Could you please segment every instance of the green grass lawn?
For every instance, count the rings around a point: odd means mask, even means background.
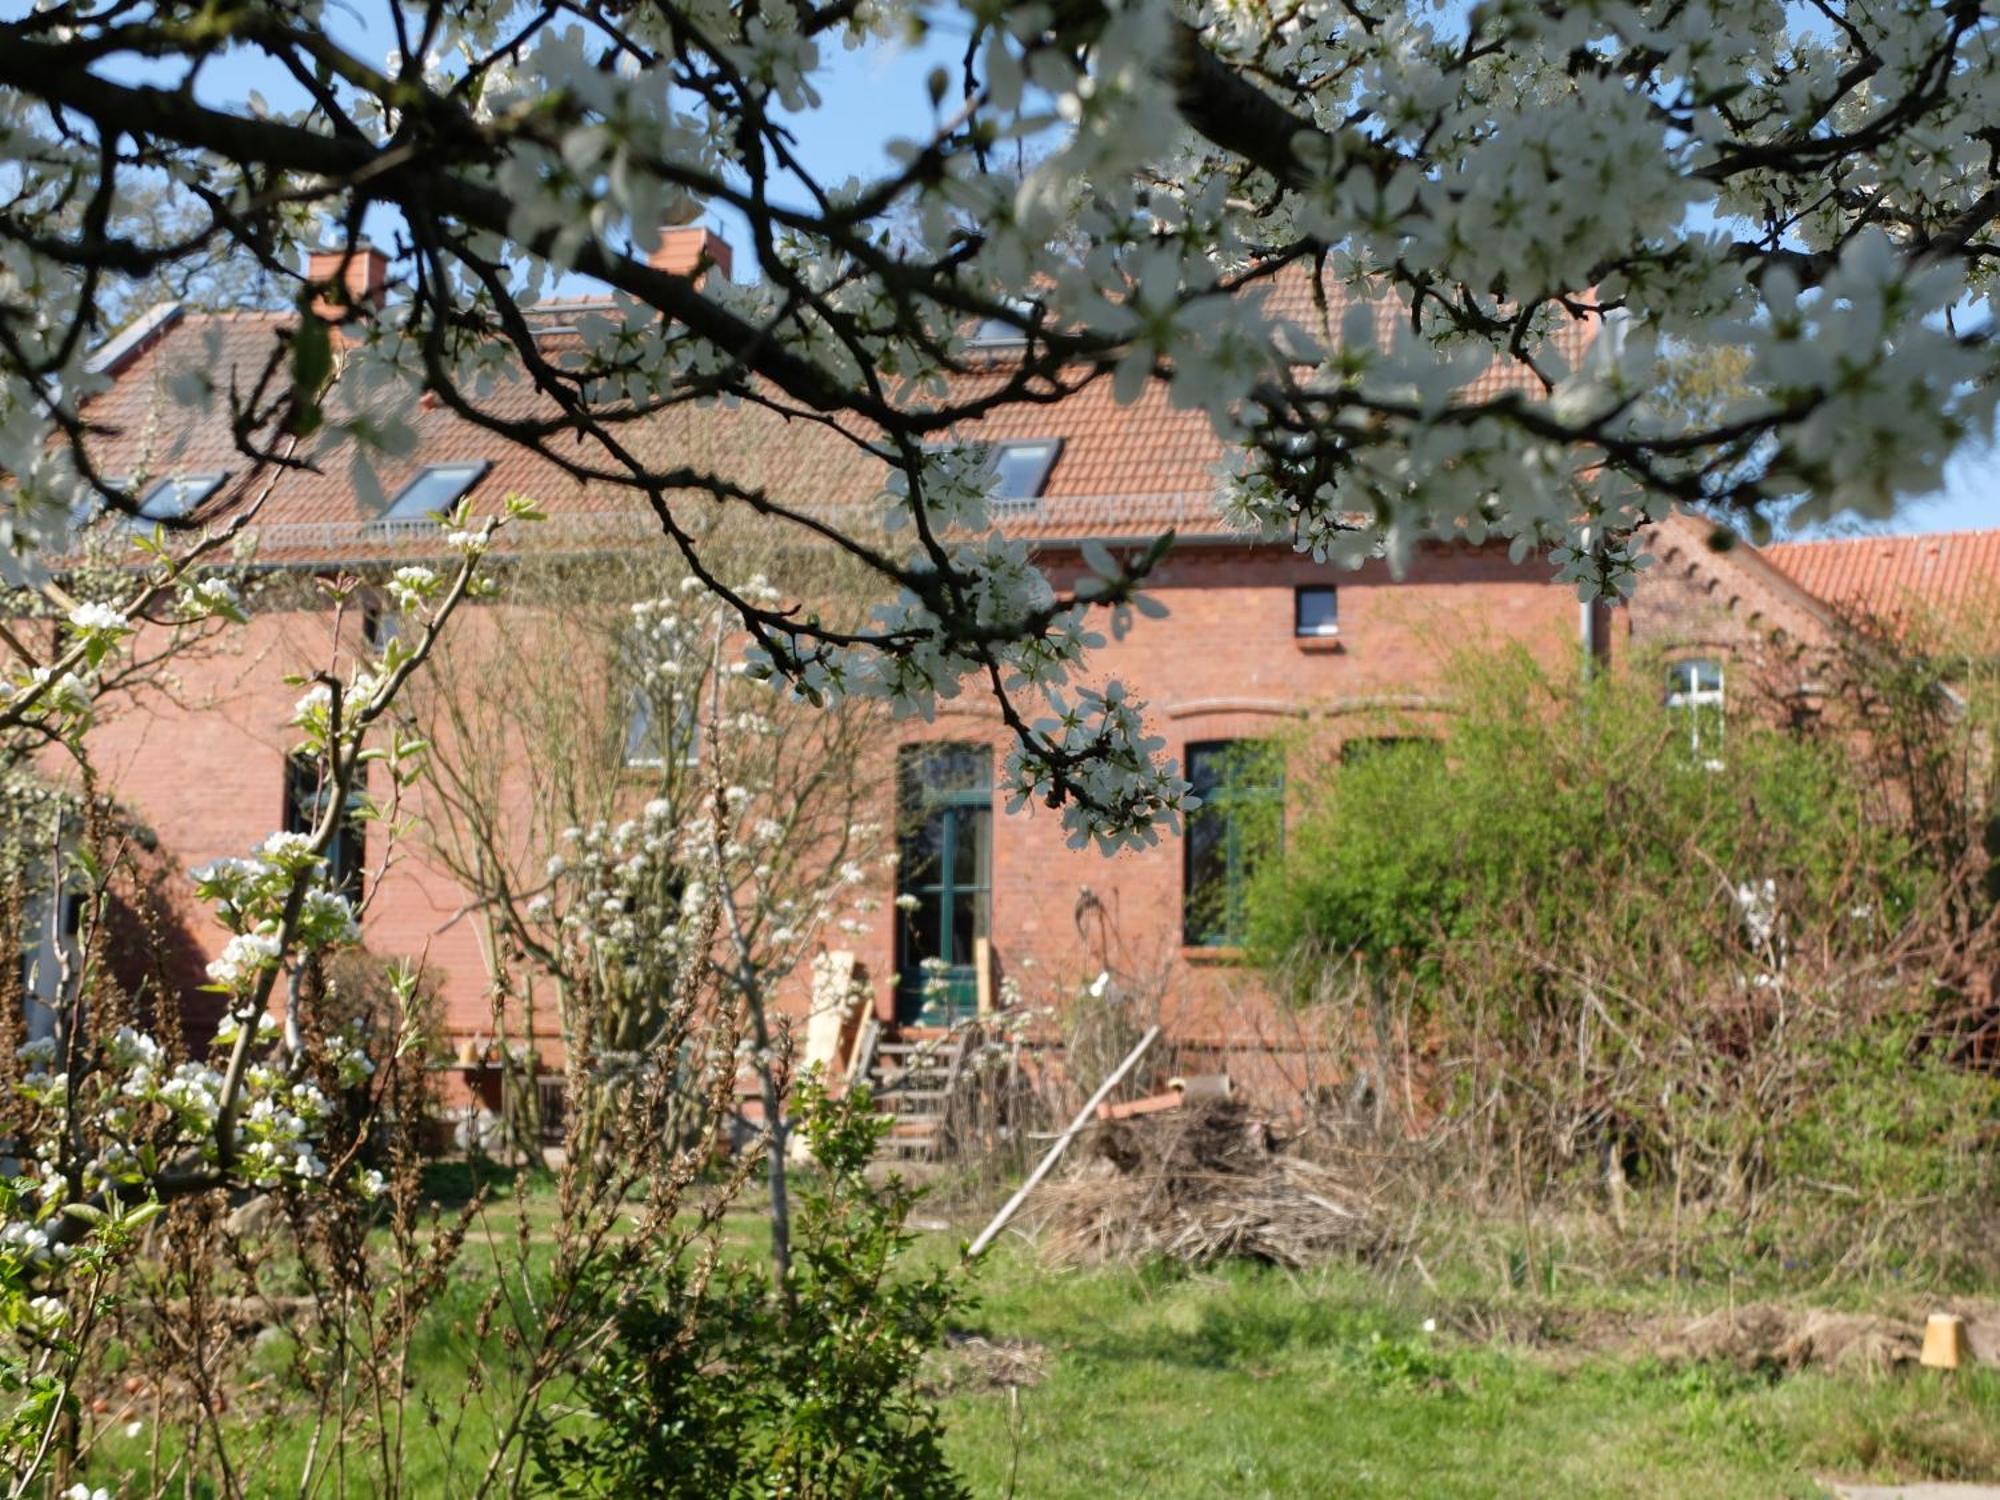
[[[1443,1292],[1348,1266],[1301,1274],[1240,1265],[1214,1272],[1043,1269],[1020,1239],[1009,1239],[980,1268],[962,1332],[1012,1349],[1016,1363],[989,1367],[974,1347],[944,1355],[938,1372],[952,1458],[977,1496],[1054,1500],[1076,1497],[1566,1496],[1802,1496],[1822,1494],[1813,1479],[2000,1478],[2000,1372],[1777,1376],[1712,1365],[1671,1368],[1613,1340],[1537,1347],[1466,1337],[1472,1306],[1512,1327],[1534,1327],[1573,1312],[1701,1310],[1700,1295],[1651,1285],[1584,1288],[1566,1302],[1507,1293],[1482,1299],[1440,1269]],[[503,1269],[516,1216],[527,1215],[531,1254],[555,1234],[547,1193],[494,1208],[417,1343],[414,1379],[449,1422],[465,1414],[459,1449],[482,1460],[488,1447],[472,1325],[498,1274],[487,1240],[499,1242]],[[307,1439],[291,1412],[268,1396],[243,1404],[266,1424],[270,1494],[286,1493]],[[407,1494],[450,1496],[465,1489],[464,1457],[455,1471],[413,1412]],[[144,1442],[114,1440],[97,1455],[98,1483],[139,1459]],[[745,1254],[761,1247],[762,1219],[739,1209],[729,1233]],[[955,1254],[959,1234],[927,1234],[917,1253],[925,1262]],[[992,1377],[1026,1364],[1030,1383],[1010,1385]],[[1816,1300],[1867,1300],[1849,1288]],[[277,1348],[263,1366],[275,1374],[284,1361]]]
[[[1346,1270],[1299,1276],[1245,1267],[1198,1275],[1039,1271],[1017,1258],[986,1277],[980,1332],[1041,1341],[1051,1356],[1045,1380],[1021,1392],[954,1393],[948,1403],[952,1451],[978,1494],[1035,1497],[1148,1496],[1768,1496],[1821,1494],[1811,1476],[1900,1478],[2000,1473],[2000,1380],[1992,1370],[1948,1379],[1926,1372],[1868,1378],[1747,1375],[1709,1365],[1671,1371],[1641,1357],[1553,1357],[1423,1333],[1424,1307],[1389,1294],[1366,1274]]]

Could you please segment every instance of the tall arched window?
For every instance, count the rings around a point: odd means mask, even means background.
[[[366,793],[358,787],[351,790],[332,839],[325,852],[331,886],[358,907],[362,899],[366,856],[366,825],[361,815]],[[296,754],[286,760],[284,826],[285,832],[309,834],[316,828],[331,792],[323,760]]]
[[[899,1021],[938,1026],[975,1011],[977,1002],[976,942],[988,934],[991,878],[991,754],[985,746],[946,743],[903,746],[898,757],[897,973]]]
[[[1276,848],[1282,832],[1283,766],[1279,750],[1264,742],[1239,740],[1191,743],[1187,748],[1187,778],[1202,804],[1187,816],[1183,852],[1184,869],[1183,912],[1185,945],[1199,947],[1236,947],[1245,940],[1247,889],[1261,859]]]

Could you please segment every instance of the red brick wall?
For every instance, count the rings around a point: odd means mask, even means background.
[[[299,736],[288,724],[302,688],[284,682],[286,675],[325,669],[335,658],[331,611],[256,613],[247,627],[230,629],[196,652],[170,661],[163,684],[142,689],[127,700],[106,702],[87,742],[102,785],[156,842],[152,858],[167,874],[162,883],[176,932],[191,947],[191,962],[175,966],[198,984],[200,961],[217,951],[227,935],[193,897],[184,873],[217,857],[247,854],[284,823],[285,759]],[[487,1030],[484,973],[472,924],[449,921],[465,904],[459,888],[423,861],[416,840],[408,840],[383,878],[370,880],[364,926],[368,948],[382,956],[427,956],[445,980],[449,1023],[460,1030]],[[387,834],[372,824],[367,833],[371,878],[382,860]],[[65,774],[62,759],[46,762],[57,777]],[[339,669],[344,673],[353,658],[343,653]],[[346,629],[359,630],[350,612]]]
[[[1178,760],[1192,741],[1266,736],[1293,727],[1328,741],[1391,729],[1408,716],[1440,713],[1434,689],[1451,652],[1477,644],[1518,641],[1552,662],[1577,649],[1577,600],[1538,563],[1515,568],[1498,549],[1423,549],[1400,581],[1382,563],[1340,574],[1283,549],[1198,545],[1176,554],[1157,575],[1153,591],[1170,609],[1166,620],[1137,619],[1130,634],[1096,653],[1094,673],[1121,679],[1148,703],[1152,722]],[[263,614],[214,652],[178,666],[176,690],[115,711],[91,736],[104,781],[155,832],[163,861],[181,869],[253,847],[282,819],[283,765],[296,689],[282,676],[325,665],[332,642],[326,613]],[[1129,982],[1165,979],[1169,1017],[1188,1042],[1270,1034],[1275,1024],[1250,975],[1216,955],[1183,951],[1180,843],[1113,857],[1067,849],[1058,813],[1039,807],[994,819],[991,936],[997,966],[1034,1004],[1071,994],[1107,963]],[[491,1031],[489,993],[478,923],[463,918],[464,895],[410,840],[373,892],[364,924],[369,947],[381,955],[425,956],[445,995],[447,1025],[459,1035]],[[1745,644],[1744,632],[1691,581],[1654,574],[1614,633],[1620,642],[1677,631],[1685,638]],[[1007,746],[996,712],[972,694],[928,725],[905,726],[903,737],[983,740],[994,747],[996,773]],[[1293,587],[1332,583],[1340,590],[1338,645],[1293,637]],[[856,947],[885,1015],[893,1014],[893,914],[885,907]],[[185,917],[193,941],[212,952],[221,934],[190,902]],[[890,743],[879,770],[883,819],[893,818]],[[1060,553],[1048,558],[1059,584],[1075,574],[1076,560]],[[500,621],[470,613],[454,629],[494,629]],[[1079,904],[1103,913],[1079,934]],[[370,859],[379,860],[382,832],[373,830]]]
[[[1401,581],[1379,562],[1347,575],[1278,548],[1195,547],[1176,554],[1156,577],[1154,592],[1170,609],[1166,620],[1138,619],[1129,635],[1094,654],[1094,676],[1120,679],[1142,699],[1170,754],[1184,764],[1189,743],[1303,731],[1330,741],[1391,730],[1438,713],[1437,683],[1452,652],[1482,643],[1520,642],[1550,660],[1577,648],[1574,592],[1550,583],[1547,568],[1511,566],[1502,551],[1441,548],[1421,552]],[[1031,1005],[1067,997],[1108,964],[1128,989],[1165,982],[1167,1018],[1184,1037],[1221,1039],[1260,1034],[1272,1024],[1257,984],[1240,967],[1213,953],[1182,948],[1182,849],[1178,840],[1107,858],[1094,849],[1070,850],[1057,812],[1036,806],[995,820],[990,934],[997,972],[1016,981]],[[991,743],[997,775],[1008,741],[994,709],[972,697],[927,726],[909,726],[903,741],[932,738]],[[1293,587],[1330,584],[1339,588],[1338,645],[1294,637]],[[876,984],[879,1015],[893,1016],[893,936],[886,916],[858,950]],[[1075,560],[1058,556],[1046,560],[1059,586],[1075,573]],[[1103,912],[1080,935],[1076,917],[1081,904]],[[891,817],[885,764],[883,817]]]
[[[1676,658],[1709,657],[1724,661],[1727,712],[1794,712],[1812,707],[1813,683],[1830,640],[1830,626],[1819,605],[1742,546],[1719,555],[1707,547],[1700,524],[1691,522],[1654,538],[1651,549],[1658,559],[1626,608],[1618,612],[1618,652],[1629,661],[1643,661],[1648,668]]]

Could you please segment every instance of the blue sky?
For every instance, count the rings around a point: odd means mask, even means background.
[[[2000,456],[1990,441],[1979,450],[1966,452],[1947,468],[1946,487],[1935,495],[1907,504],[1893,525],[1870,529],[1900,532],[1925,532],[2000,527]]]
[[[797,152],[805,166],[825,181],[877,173],[890,164],[886,148],[893,139],[925,136],[934,119],[925,84],[930,69],[940,64],[956,70],[963,39],[936,34],[921,48],[872,47],[836,53],[821,86],[825,106],[798,120]],[[2000,526],[2000,447],[1990,441],[1962,454],[1948,469],[1945,486],[1936,494],[1908,502],[1892,523],[1864,528],[1873,531],[1935,531]],[[202,93],[220,103],[258,87],[278,103],[292,93],[291,81],[247,59],[213,68],[204,75]],[[365,17],[380,10],[367,6],[329,9],[330,29],[362,55],[385,56],[394,42],[383,27],[369,27]],[[718,214],[713,225],[728,238],[741,240],[739,227]],[[1852,522],[1832,528],[1842,532],[1859,529]],[[0,0],[0,11],[14,9],[13,0]]]

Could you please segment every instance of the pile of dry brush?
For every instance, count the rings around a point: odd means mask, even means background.
[[[1093,1128],[1089,1158],[1075,1175],[1044,1188],[1038,1202],[1042,1252],[1052,1263],[1073,1265],[1166,1258],[1199,1264],[1242,1258],[1298,1268],[1336,1256],[1371,1256],[1382,1252],[1389,1235],[1369,1188],[1295,1152],[1239,1100],[1224,1099]]]

